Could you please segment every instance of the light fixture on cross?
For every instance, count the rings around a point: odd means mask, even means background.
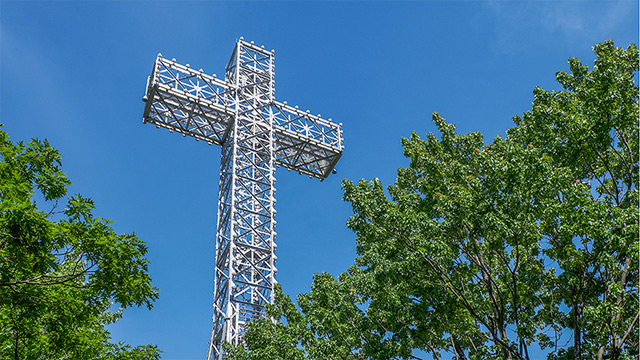
[[[279,166],[323,180],[332,172],[343,151],[342,127],[313,114],[274,100],[274,52],[244,41],[242,36],[236,44],[226,70],[224,80],[170,60],[165,59],[159,53],[147,85],[143,122],[156,125],[208,143],[222,146],[215,254],[213,328],[207,360],[220,360],[224,357],[222,345],[225,341],[235,346],[241,343],[247,322],[265,315],[265,305],[273,302],[276,270],[275,239],[275,167]]]

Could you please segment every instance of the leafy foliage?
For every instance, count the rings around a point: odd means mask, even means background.
[[[557,206],[549,209],[546,222],[545,234],[550,246],[545,253],[559,271],[559,275],[552,276],[549,288],[563,305],[571,308],[568,313],[555,309],[552,322],[554,326],[571,329],[573,333],[573,346],[568,350],[577,358],[584,356],[615,359],[638,356],[638,200],[638,112],[638,86],[633,82],[638,70],[638,50],[634,44],[625,49],[614,47],[612,40],[593,46],[597,57],[591,72],[575,58],[569,60],[571,75],[561,71],[556,76],[564,91],[548,92],[538,88],[534,92],[533,110],[513,119],[517,126],[509,131],[509,136],[520,143],[533,145],[552,158],[556,164],[574,180],[574,185],[561,195]]]
[[[46,141],[32,140],[27,144],[21,143],[13,144],[6,133],[0,130],[0,358],[20,359],[159,359],[159,349],[150,345],[133,348],[129,345],[109,343],[110,335],[104,326],[119,320],[122,311],[110,312],[110,307],[115,303],[124,308],[135,305],[150,308],[158,296],[158,290],[151,285],[145,244],[134,234],[116,234],[111,227],[111,221],[93,216],[94,202],[77,194],[69,198],[65,209],[60,213],[56,211],[58,202],[64,198],[69,181],[61,169],[61,155]],[[39,210],[34,199],[37,190],[45,200],[55,203],[49,213]]]
[[[336,279],[325,273],[315,275],[310,293],[297,295],[298,309],[278,287],[275,305],[268,310],[268,317],[250,325],[246,334],[246,347],[228,348],[232,359],[413,359],[419,349],[437,359],[448,354],[458,359],[529,359],[532,343],[547,349],[549,359],[625,359],[638,357],[638,230],[638,86],[633,82],[638,70],[638,52],[635,44],[621,50],[608,41],[594,46],[597,58],[591,71],[574,58],[569,60],[571,75],[561,71],[556,74],[563,91],[535,90],[532,110],[514,118],[516,126],[487,145],[480,133],[461,135],[436,112],[432,115],[441,137],[429,133],[425,140],[414,134],[401,142],[411,165],[398,171],[396,183],[385,190],[380,181],[343,182],[344,199],[352,204],[354,213],[346,225],[356,233],[357,255],[354,265]]]

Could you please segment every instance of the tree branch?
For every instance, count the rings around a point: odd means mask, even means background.
[[[618,348],[621,349],[623,344],[631,333],[633,329],[634,326],[638,320],[640,316],[640,311],[639,311],[634,318],[632,322],[624,335],[620,340]]]

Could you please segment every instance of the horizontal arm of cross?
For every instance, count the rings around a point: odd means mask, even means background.
[[[159,54],[149,81],[144,99],[146,102],[143,121],[213,144],[221,145],[225,141],[237,115],[234,102],[236,90],[234,86],[202,71],[162,58]],[[277,165],[305,174],[322,179],[328,177],[341,155],[343,150],[341,125],[303,111],[279,102],[273,102],[265,109],[273,119],[275,160]]]
[[[322,179],[328,176],[341,156],[343,150],[341,125],[303,111],[279,102],[274,102],[272,106],[274,123],[276,163],[280,166]]]

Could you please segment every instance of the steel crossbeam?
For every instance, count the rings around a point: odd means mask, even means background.
[[[275,240],[275,167],[279,166],[323,180],[332,172],[343,151],[341,124],[337,124],[282,102],[275,101],[274,72],[274,52],[239,39],[227,64],[224,80],[165,58],[159,54],[147,84],[143,121],[212,144],[222,146],[218,207],[214,280],[213,329],[209,345],[208,360],[220,360],[224,359],[223,342],[237,345],[242,343],[246,323],[265,315],[265,304],[273,302],[276,269]]]

